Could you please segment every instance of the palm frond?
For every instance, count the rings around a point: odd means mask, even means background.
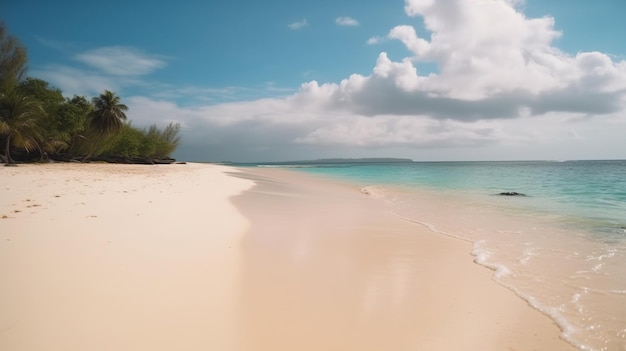
[[[127,106],[120,103],[120,98],[110,91],[105,90],[105,92],[92,99],[92,104],[94,105],[94,109],[91,114],[90,127],[102,136],[119,132],[124,122],[127,118],[124,112],[128,110]]]

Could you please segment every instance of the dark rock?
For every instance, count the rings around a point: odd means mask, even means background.
[[[152,159],[153,164],[171,164],[175,162],[175,159],[167,158],[165,159]]]
[[[515,192],[501,192],[496,195],[505,196],[527,196],[526,194]]]

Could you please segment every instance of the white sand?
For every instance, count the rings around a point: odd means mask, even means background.
[[[236,295],[238,260],[237,245],[248,224],[227,199],[250,187],[252,182],[227,176],[223,172],[226,168],[208,165],[174,165],[154,166],[136,165],[52,164],[48,165],[22,165],[16,168],[2,167],[0,171],[0,218],[0,238],[0,350],[225,350],[232,337],[235,304],[232,297]]]

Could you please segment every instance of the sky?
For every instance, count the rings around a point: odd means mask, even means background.
[[[91,98],[107,90],[115,91],[129,108],[127,116],[137,127],[181,123],[181,144],[174,155],[177,159],[192,161],[262,162],[327,158],[398,157],[420,161],[626,159],[626,20],[625,0],[315,0],[216,1],[112,0],[105,3],[68,0],[5,0],[0,3],[0,18],[29,51],[28,76],[44,79],[68,96],[81,95]]]

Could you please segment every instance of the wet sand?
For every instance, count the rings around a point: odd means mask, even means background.
[[[267,169],[245,169],[245,176],[259,185],[235,199],[235,204],[252,223],[251,230],[243,237],[240,300],[244,313],[237,328],[243,333],[236,350],[519,350],[575,350],[559,337],[560,331],[552,320],[529,306],[512,292],[492,281],[492,271],[473,263],[470,243],[430,232],[424,227],[403,220],[388,212],[383,202],[348,185],[333,183],[308,175],[285,170]]]
[[[551,320],[490,279],[493,272],[472,262],[470,243],[433,234],[425,228],[399,219],[386,211],[383,203],[348,186],[289,171],[272,169],[238,169],[199,164],[155,166],[51,164],[0,169],[0,350],[273,350],[574,350],[559,338],[559,330]]]

